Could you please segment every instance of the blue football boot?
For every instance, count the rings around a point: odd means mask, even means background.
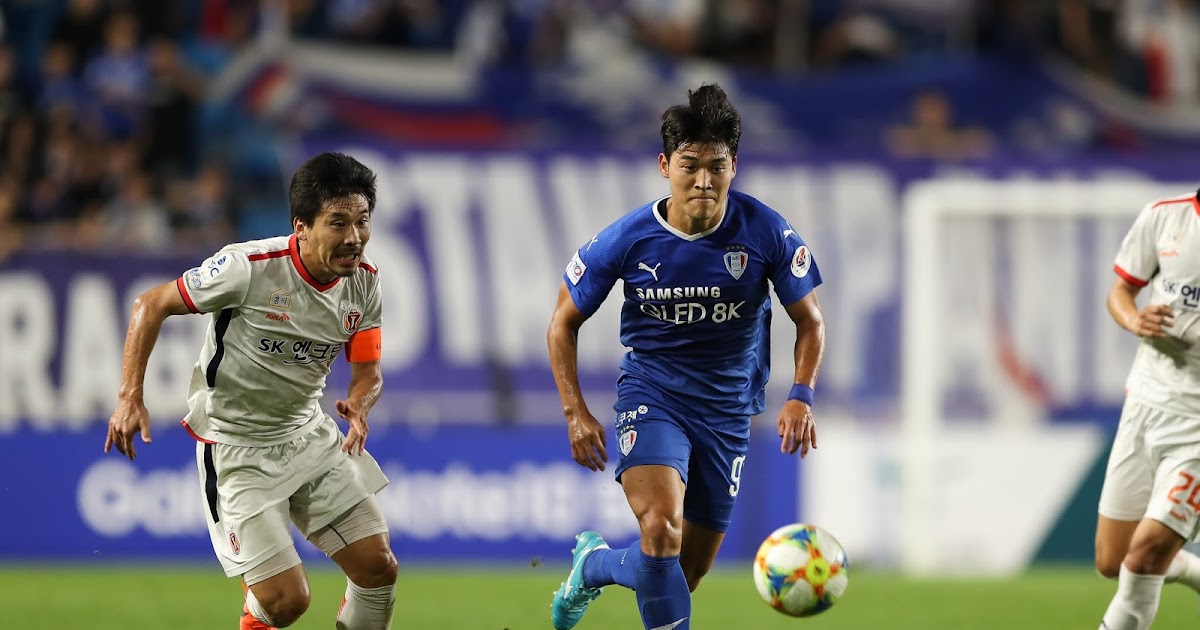
[[[586,559],[595,549],[608,549],[609,547],[603,538],[595,531],[585,531],[576,536],[576,545],[573,551],[572,568],[567,578],[556,591],[552,605],[552,622],[556,630],[569,630],[576,626],[586,611],[589,604],[601,594],[603,588],[588,588],[584,587],[583,566]]]

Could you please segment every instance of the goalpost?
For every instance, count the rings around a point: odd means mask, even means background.
[[[1031,560],[1040,539],[1037,533],[1053,526],[1053,507],[1095,460],[1100,438],[1082,438],[1094,454],[1073,456],[1046,421],[1053,408],[1085,407],[1089,397],[1105,397],[1104,404],[1119,404],[1120,389],[1136,340],[1116,328],[1103,309],[1115,252],[1134,217],[1149,202],[1195,191],[1193,183],[1154,182],[1114,176],[1089,180],[975,179],[928,180],[912,183],[904,193],[904,290],[902,296],[902,377],[898,560],[908,574],[1012,573]],[[1076,423],[1075,429],[1095,429],[1095,423]],[[1067,295],[1065,313],[1053,309]],[[955,479],[964,469],[970,474],[963,482]],[[985,510],[984,516],[971,516],[971,510]],[[1078,374],[1069,362],[1078,357]],[[1058,316],[1069,323],[1046,321]]]

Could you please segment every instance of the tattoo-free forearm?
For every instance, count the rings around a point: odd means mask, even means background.
[[[124,346],[120,389],[118,393],[119,398],[127,398],[140,401],[142,399],[145,374],[150,356],[156,344],[163,322],[172,312],[167,292],[178,292],[173,282],[148,291],[137,298],[133,305]]]
[[[795,369],[794,382],[808,385],[815,388],[816,382],[823,359],[825,348],[825,327],[822,319],[818,318],[808,322],[803,327],[797,326],[797,339],[794,347]]]
[[[347,401],[357,406],[364,419],[381,396],[383,380],[378,360],[365,364],[359,364],[353,371],[350,384],[348,388]]]
[[[577,344],[578,330],[562,325],[552,325],[548,332],[547,341],[551,367],[563,407],[564,414],[570,416],[586,409],[578,381],[578,348]]]

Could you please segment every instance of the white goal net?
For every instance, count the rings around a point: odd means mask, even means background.
[[[1108,440],[1103,418],[1115,419],[1136,340],[1111,322],[1103,302],[1113,279],[1112,258],[1137,213],[1150,201],[1187,194],[1194,184],[1143,181],[1126,177],[1089,180],[932,180],[915,183],[905,192],[905,293],[903,299],[901,471],[899,561],[910,574],[1007,573],[1024,568]]]

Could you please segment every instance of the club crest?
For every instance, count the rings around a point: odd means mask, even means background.
[[[347,302],[342,302],[341,307],[343,318],[343,329],[348,334],[352,334],[357,331],[361,321],[362,314],[357,305]]]
[[[619,440],[619,447],[623,455],[627,456],[632,449],[636,441],[637,434],[637,430],[629,430],[621,434]]]
[[[724,264],[729,273],[736,279],[740,279],[744,272],[747,266],[749,257],[745,251],[732,251],[724,254]]]

